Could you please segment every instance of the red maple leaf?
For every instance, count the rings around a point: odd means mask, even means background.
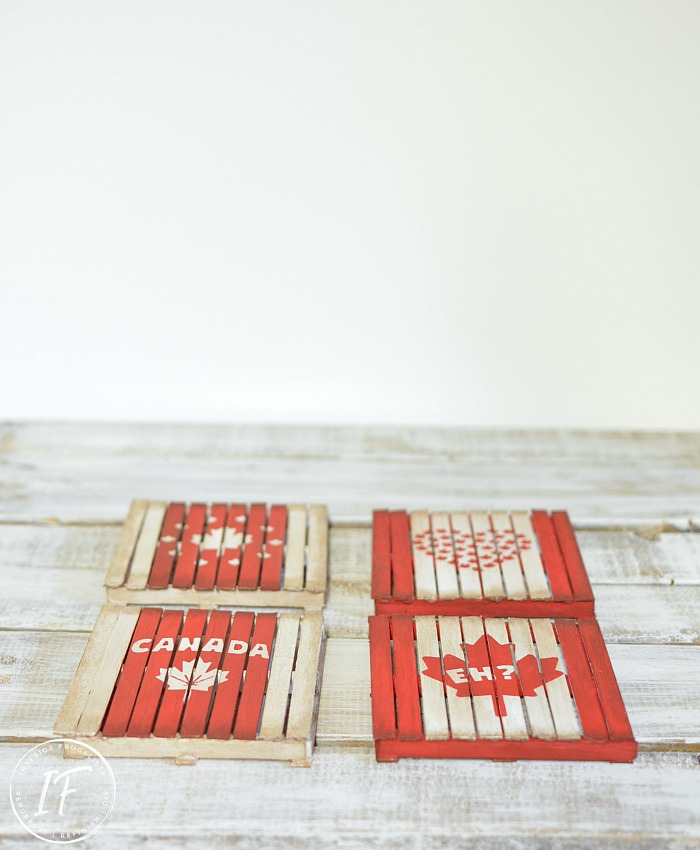
[[[563,675],[558,668],[558,658],[550,657],[540,658],[540,665],[533,654],[522,657],[514,666],[510,643],[502,644],[490,636],[482,636],[473,644],[463,644],[469,663],[469,671],[463,657],[447,654],[442,658],[427,656],[422,658],[425,668],[421,674],[443,683],[447,687],[453,688],[459,697],[480,696],[492,696],[495,713],[502,717],[508,715],[504,696],[534,696],[538,687]]]

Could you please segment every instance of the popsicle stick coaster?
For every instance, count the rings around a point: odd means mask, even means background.
[[[325,506],[242,504],[193,504],[135,501],[132,505],[105,580],[108,601],[133,604],[221,606],[262,608],[269,607],[287,607],[321,610],[325,600],[328,542],[328,516]]]
[[[393,511],[379,510],[373,514],[373,534],[372,594],[377,614],[548,617],[589,617],[594,615],[594,597],[567,512],[461,512]]]
[[[400,758],[486,758],[496,760],[537,759],[631,762],[638,751],[602,636],[595,618],[573,619],[432,616],[379,615],[369,618],[372,717],[377,761],[395,761]]]
[[[314,743],[324,644],[322,615],[318,612],[288,613],[191,609],[179,610],[107,604],[103,606],[56,723],[55,734],[83,741],[111,757],[169,757],[180,763],[193,763],[199,758],[238,758],[285,760],[300,766],[310,765]]]

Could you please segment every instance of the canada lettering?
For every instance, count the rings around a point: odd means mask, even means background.
[[[152,653],[167,651],[171,653],[175,651],[175,638],[166,637],[159,640],[152,648]],[[201,653],[215,652],[222,653],[224,649],[224,641],[220,638],[212,638],[202,645]],[[244,654],[248,652],[249,642],[233,639],[228,644],[227,654]],[[180,639],[177,649],[198,652],[202,638],[185,638]],[[153,639],[147,638],[133,642],[130,650],[135,653],[148,653]],[[250,657],[257,656],[269,659],[270,655],[268,646],[263,643],[257,643],[252,646],[249,653]]]

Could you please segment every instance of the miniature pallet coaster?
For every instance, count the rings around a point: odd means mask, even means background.
[[[632,761],[638,751],[599,626],[594,619],[543,619],[381,615],[369,618],[373,729],[377,761],[395,761],[400,758],[488,758],[496,760],[545,759]]]
[[[286,760],[301,766],[310,765],[315,734],[323,650],[323,622],[321,613],[284,613],[190,609],[186,611],[105,604],[102,609],[56,723],[55,734],[86,742],[105,755],[117,757],[171,757],[180,763],[193,763],[198,758],[240,758]]]
[[[105,581],[109,601],[134,604],[266,607],[288,607],[321,610],[324,604],[327,572],[328,526],[327,510],[324,506],[274,505],[268,509],[264,504],[214,504],[210,505],[136,501],[132,505]]]
[[[595,615],[593,594],[568,515],[564,512],[482,512],[412,512],[383,510],[374,512],[373,531],[372,593],[376,614],[510,615],[524,617],[586,617]]]

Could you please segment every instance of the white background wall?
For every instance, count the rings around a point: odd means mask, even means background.
[[[700,428],[700,2],[502,2],[389,1],[245,2],[2,0],[0,22],[0,417],[438,423],[442,424]]]

